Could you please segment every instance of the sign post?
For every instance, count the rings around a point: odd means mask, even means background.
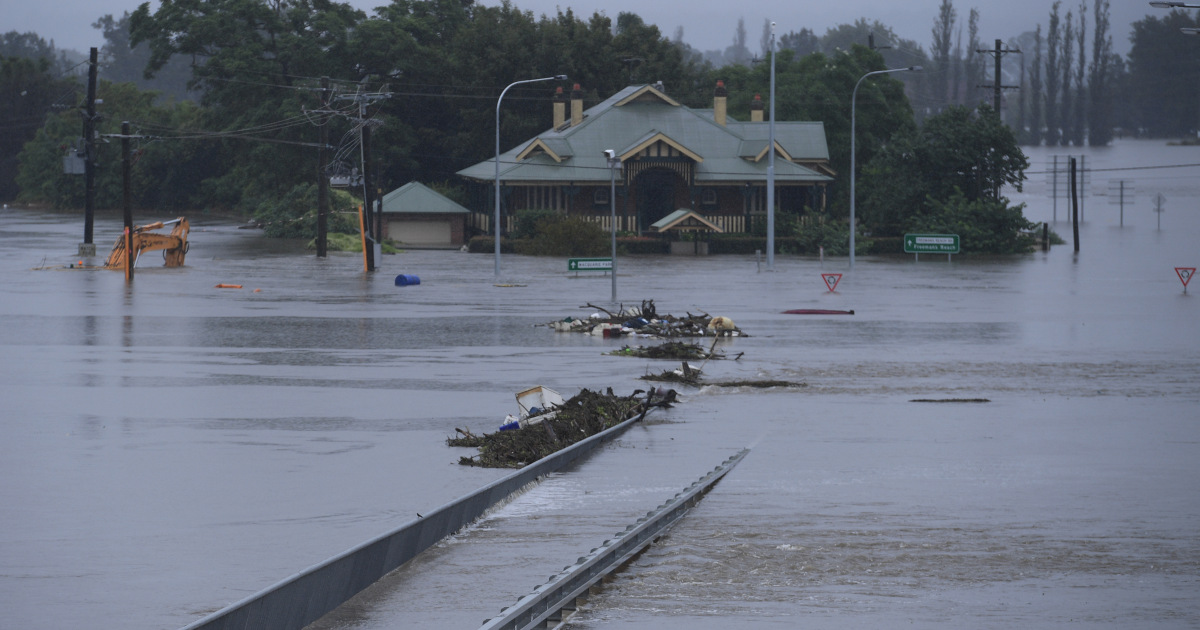
[[[1176,267],[1175,271],[1180,279],[1184,287],[1184,293],[1187,294],[1187,285],[1197,269],[1194,267]]]
[[[919,261],[919,253],[926,253],[947,254],[949,262],[951,254],[960,253],[960,240],[959,235],[953,234],[906,234],[903,241],[905,253],[911,253],[916,255]]]

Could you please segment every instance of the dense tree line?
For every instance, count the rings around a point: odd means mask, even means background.
[[[376,187],[386,191],[415,179],[453,191],[456,170],[492,156],[496,99],[503,87],[516,80],[565,74],[570,80],[513,88],[501,108],[501,144],[507,148],[551,125],[551,92],[579,82],[591,104],[632,83],[663,82],[666,92],[690,107],[709,108],[718,78],[729,87],[731,116],[748,119],[752,97],[769,91],[769,63],[754,63],[770,54],[770,24],[765,24],[754,54],[744,22],[738,25],[724,65],[715,66],[682,42],[682,31],[668,38],[635,14],[578,16],[569,10],[537,17],[506,2],[488,8],[467,0],[394,0],[370,15],[334,0],[178,0],[152,8],[147,2],[131,15],[101,17],[94,26],[103,32],[101,134],[115,134],[121,121],[130,120],[138,134],[135,203],[142,207],[231,209],[247,214],[263,208],[286,213],[279,200],[303,197],[317,179],[315,145],[323,125],[336,148],[331,171],[348,172],[359,165],[359,128],[371,125]],[[876,234],[900,233],[913,216],[933,217],[951,205],[975,207],[1005,202],[994,195],[999,184],[1019,182],[1020,159],[996,127],[996,112],[975,106],[992,96],[977,86],[991,75],[974,8],[966,14],[966,42],[953,0],[943,0],[933,21],[931,54],[877,21],[860,20],[829,29],[820,37],[807,27],[780,35],[776,70],[778,119],[824,121],[836,180],[829,205],[834,217],[846,215],[848,200],[850,97],[856,81],[870,70],[921,65],[927,72],[881,75],[863,83],[857,99],[857,165],[861,172],[912,180],[894,190],[895,182],[864,184],[863,217]],[[1019,97],[1008,99],[1007,120],[1023,141],[1104,142],[1113,126],[1153,119],[1152,133],[1176,133],[1196,114],[1195,82],[1166,80],[1191,72],[1186,54],[1156,66],[1155,61],[1171,55],[1170,33],[1195,22],[1184,11],[1138,22],[1129,64],[1111,52],[1107,0],[1085,2],[1061,15],[1061,1],[1051,5],[1051,29],[1009,42],[1022,47]],[[15,168],[16,147],[24,145],[19,182],[23,200],[77,208],[82,202],[81,177],[62,174],[61,159],[80,134],[81,82],[63,73],[62,56],[35,37],[12,35],[0,41],[6,53],[20,47],[25,66],[5,58],[0,98],[11,100],[18,76],[37,77],[44,98],[25,114],[11,114],[27,134],[4,145],[5,166]],[[923,133],[936,128],[956,131],[943,136],[969,143],[970,181],[937,175],[937,167],[966,173]],[[118,205],[116,144],[100,146],[100,206]],[[1006,158],[1002,165],[973,151],[982,147]],[[1141,100],[1113,98],[1136,84]],[[1153,97],[1166,86],[1173,90],[1170,100]]]

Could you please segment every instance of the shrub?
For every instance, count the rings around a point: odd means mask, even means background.
[[[261,204],[253,216],[262,223],[267,236],[279,238],[315,238],[317,230],[317,184],[308,183],[295,186],[283,197],[277,200]],[[327,232],[354,234],[359,233],[359,224],[357,212],[357,201],[347,192],[333,189],[330,193],[330,213],[327,219]]]

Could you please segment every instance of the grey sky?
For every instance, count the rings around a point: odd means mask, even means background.
[[[745,19],[748,47],[757,53],[765,19],[776,20],[778,35],[808,27],[820,36],[827,28],[861,18],[876,19],[891,27],[901,38],[914,40],[928,51],[931,28],[941,0],[843,0],[835,2],[799,2],[795,0],[761,0],[751,3],[710,0],[513,0],[515,6],[535,14],[554,14],[559,7],[570,8],[584,20],[598,10],[613,18],[625,11],[638,13],[646,22],[657,25],[668,38],[682,25],[686,42],[700,50],[723,49],[731,44],[738,18]],[[104,44],[101,35],[90,25],[102,15],[134,11],[141,0],[0,0],[0,31],[35,32],[62,48],[72,48],[82,51]],[[957,0],[955,4],[966,39],[965,20],[972,6],[980,10],[980,39],[986,43],[998,38],[1007,40],[1048,21],[1051,0],[986,0],[973,3]],[[1148,14],[1161,15],[1166,11],[1154,9],[1142,0],[1115,0],[1111,2],[1113,40],[1116,52],[1127,53],[1130,24]],[[386,4],[385,0],[350,0],[351,4],[370,12],[373,7]],[[1079,2],[1064,0],[1060,12],[1079,11]],[[1092,27],[1091,0],[1087,0],[1089,33]],[[480,0],[482,4],[497,5],[499,0]]]

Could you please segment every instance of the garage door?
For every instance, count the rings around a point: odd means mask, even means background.
[[[390,238],[405,244],[418,245],[452,245],[452,233],[450,223],[446,221],[415,221],[391,220],[388,226],[388,234]]]

